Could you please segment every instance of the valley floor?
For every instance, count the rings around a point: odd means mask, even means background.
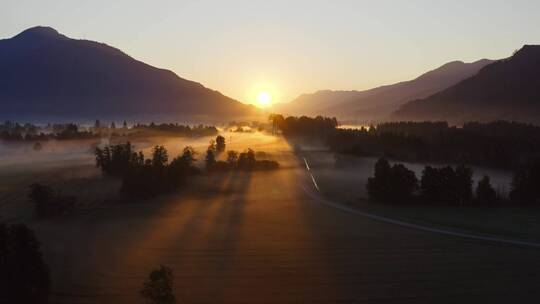
[[[540,262],[537,249],[522,248],[429,233],[376,221],[327,206],[313,198],[314,187],[303,162],[294,155],[287,144],[277,139],[263,138],[256,149],[270,151],[283,166],[280,170],[268,172],[241,172],[200,176],[193,180],[191,186],[175,194],[143,202],[111,205],[103,208],[95,208],[68,218],[49,220],[29,221],[41,240],[46,260],[52,269],[53,303],[142,303],[138,293],[143,281],[151,270],[162,264],[173,268],[175,276],[175,292],[181,303],[432,303],[482,302],[505,303],[512,301],[524,303],[532,302],[540,296],[537,282],[540,276]],[[249,142],[238,138],[232,140],[233,144],[243,145]],[[318,175],[321,190],[327,182]]]

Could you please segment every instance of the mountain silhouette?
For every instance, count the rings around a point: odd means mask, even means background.
[[[503,119],[539,123],[540,117],[540,45],[526,45],[510,57],[486,66],[475,75],[447,89],[426,98],[412,101],[405,104],[395,113],[395,117],[400,119],[423,120],[429,119],[434,120],[445,119],[456,123],[473,120],[486,121]]]
[[[198,83],[181,78],[171,71],[157,68],[136,60],[117,49],[94,41],[71,39],[48,27],[33,27],[9,39],[0,40],[0,106],[4,114],[68,115],[89,117],[93,115],[157,114],[222,115],[240,116],[252,114],[254,108],[227,97]]]
[[[413,99],[423,98],[449,87],[475,74],[483,67],[494,61],[483,59],[472,63],[466,63],[459,61],[449,62],[412,80],[379,87],[364,91],[321,91],[311,94],[304,94],[287,104],[280,105],[280,109],[283,113],[317,115],[331,115],[346,119],[364,119],[368,120],[383,119],[389,116],[402,104]]]

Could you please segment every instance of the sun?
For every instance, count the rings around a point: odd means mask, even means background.
[[[258,93],[256,98],[259,105],[259,106],[264,107],[265,107],[269,106],[272,102],[272,97],[270,93],[266,91],[262,91]]]

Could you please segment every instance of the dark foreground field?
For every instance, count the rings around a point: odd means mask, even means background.
[[[539,298],[540,250],[514,247],[429,233],[375,221],[321,204],[314,197],[313,184],[303,165],[284,144],[275,148],[275,154],[283,168],[272,172],[243,172],[198,177],[189,190],[143,203],[125,204],[91,210],[71,218],[39,221],[31,223],[42,241],[46,260],[52,269],[53,303],[142,303],[138,292],[149,271],[162,264],[172,267],[175,275],[175,292],[181,303],[471,303],[533,303]]]

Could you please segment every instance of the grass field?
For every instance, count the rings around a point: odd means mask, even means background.
[[[0,212],[4,217],[6,209],[17,210],[12,219],[25,220],[36,233],[42,245],[44,257],[51,270],[53,303],[143,303],[138,292],[149,271],[164,263],[175,272],[175,293],[182,303],[391,303],[451,303],[475,300],[503,303],[510,301],[527,302],[540,296],[534,277],[540,272],[537,251],[452,237],[403,228],[341,211],[314,201],[304,190],[312,185],[302,161],[293,152],[290,145],[279,138],[262,134],[227,135],[229,149],[242,150],[249,147],[266,152],[281,163],[280,170],[260,172],[228,172],[221,174],[201,174],[177,192],[140,202],[119,203],[107,199],[115,196],[119,185],[117,180],[104,179],[94,165],[91,152],[82,152],[79,156],[69,153],[70,159],[20,163],[6,161],[0,169],[2,184]],[[392,217],[408,217],[410,209],[369,204],[360,200],[363,184],[359,183],[358,168],[337,168],[314,162],[312,170],[325,194]],[[32,219],[26,193],[28,183],[45,180],[68,194],[76,194],[83,205],[80,212],[67,216],[43,220]],[[168,140],[135,143],[139,148],[150,149],[154,144],[163,143],[172,151],[192,143],[200,152],[210,139],[187,140],[172,138]],[[333,156],[328,154],[328,162],[333,163]]]
[[[519,207],[507,206],[495,207],[473,206],[439,206],[417,205],[405,205],[404,202],[389,205],[370,202],[367,198],[366,187],[367,178],[372,175],[374,160],[370,159],[363,160],[359,159],[340,166],[335,166],[335,157],[330,153],[316,152],[318,153],[307,153],[313,173],[323,194],[330,199],[376,214],[415,223],[458,230],[525,240],[540,241],[540,208],[534,207]],[[501,185],[509,182],[510,174],[505,175],[493,170],[484,170],[480,174],[499,174],[493,178]],[[416,165],[418,170],[422,165]]]

